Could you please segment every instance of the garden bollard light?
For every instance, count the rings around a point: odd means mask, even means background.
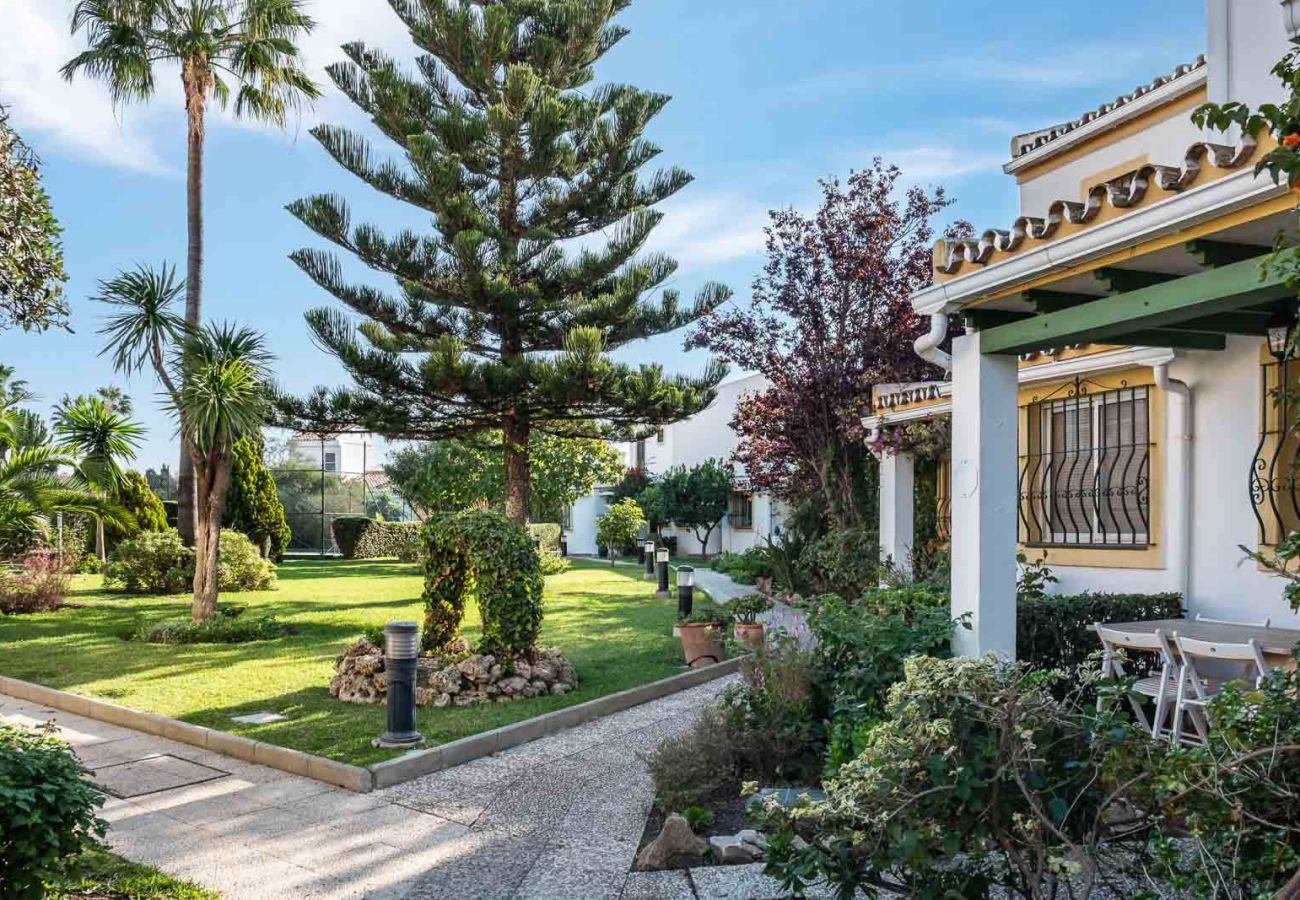
[[[653,580],[655,576],[655,542],[652,540],[647,540],[644,545],[644,556],[645,576],[646,580]]]
[[[562,536],[560,540],[560,553],[562,557],[567,558],[569,554],[568,549],[567,536]]]
[[[693,607],[694,577],[695,568],[688,566],[680,566],[677,573],[678,618],[686,618],[691,614]]]
[[[423,742],[424,738],[415,728],[415,690],[418,666],[418,625],[413,622],[398,621],[385,624],[385,672],[387,684],[387,732],[372,743],[378,747],[410,747]]]
[[[639,565],[644,565],[645,562],[646,550],[645,544],[638,544],[637,549],[637,561]]]
[[[658,588],[656,596],[662,599],[666,599],[670,597],[669,586],[669,553],[666,547],[657,550],[654,556],[658,571]]]

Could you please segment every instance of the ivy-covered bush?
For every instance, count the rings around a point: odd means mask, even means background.
[[[435,652],[445,649],[457,638],[468,594],[474,593],[482,621],[482,638],[477,650],[503,657],[532,657],[543,616],[543,582],[537,554],[527,533],[500,513],[486,510],[468,510],[435,516],[426,521],[421,534],[425,553],[425,623],[421,640],[424,650]]]
[[[82,776],[82,768],[68,746],[48,734],[32,732],[0,722],[0,898],[39,898],[45,895],[44,883],[56,880],[67,864],[105,835],[107,825],[94,814],[105,798]]]
[[[345,515],[335,517],[331,523],[331,531],[336,548],[344,559],[356,559],[356,546],[362,534],[373,521],[369,517],[358,515]]]
[[[835,593],[847,598],[856,598],[865,591],[877,586],[880,580],[879,537],[873,532],[863,529],[843,529],[832,531],[808,543],[801,554],[800,563],[806,577],[818,593]]]
[[[285,512],[274,477],[264,462],[264,448],[260,436],[243,436],[234,445],[230,487],[223,516],[222,526],[244,533],[267,559],[279,560],[290,542],[291,532],[285,517]]]
[[[626,553],[630,547],[634,550],[640,533],[647,526],[645,517],[637,502],[629,497],[612,504],[604,514],[597,519],[597,544],[603,548],[612,548],[616,551]]]
[[[539,542],[539,548],[544,551],[558,551],[560,547],[560,542],[563,531],[561,526],[557,523],[532,523],[527,526],[527,531],[530,538]]]
[[[159,533],[145,533],[121,543],[115,550],[104,567],[105,586],[141,594],[163,594],[180,593],[191,589],[194,573],[194,550],[184,545],[177,531],[170,530]],[[274,589],[277,580],[274,567],[270,561],[262,558],[256,547],[240,532],[223,529],[220,535],[218,567],[220,590],[264,591]]]
[[[1097,623],[1183,618],[1182,596],[1176,593],[1133,594],[1083,593],[1075,595],[1045,595],[1035,599],[1022,599],[1017,606],[1017,659],[1039,668],[1070,668],[1083,664],[1100,646],[1093,625]]]

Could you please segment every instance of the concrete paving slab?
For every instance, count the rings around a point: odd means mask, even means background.
[[[121,799],[128,799],[228,777],[229,773],[173,756],[163,754],[127,762],[116,763],[92,769],[92,781],[108,794]]]
[[[620,900],[697,900],[686,870],[668,870],[655,872],[631,872],[626,878]]]

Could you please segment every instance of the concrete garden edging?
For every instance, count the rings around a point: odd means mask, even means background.
[[[363,768],[287,748],[5,676],[0,675],[0,693],[20,699],[209,750],[242,760],[331,784],[358,793],[366,793],[459,765],[611,714],[697,686],[739,671],[740,657],[608,695],[425,750],[413,750],[399,757]]]

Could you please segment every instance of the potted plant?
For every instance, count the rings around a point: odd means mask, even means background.
[[[721,610],[714,609],[697,609],[690,615],[679,620],[678,629],[686,664],[693,669],[722,662],[725,657],[725,628],[730,618]]]
[[[770,598],[760,593],[751,593],[731,601],[728,605],[728,611],[734,617],[733,636],[738,643],[747,649],[760,649],[765,643],[764,625],[756,620],[758,616],[772,608],[772,602]]]

